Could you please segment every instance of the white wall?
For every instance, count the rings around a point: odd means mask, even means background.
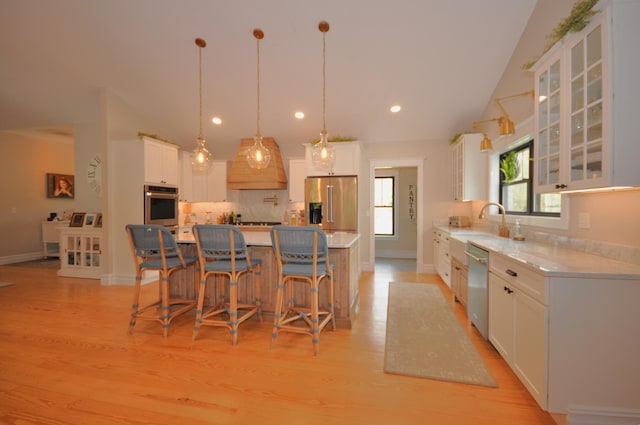
[[[47,198],[46,187],[46,173],[53,173],[75,175],[73,142],[54,142],[34,137],[6,132],[0,132],[0,206],[0,264],[22,261],[42,257],[43,253],[41,223],[46,220],[50,212],[55,212],[61,217],[65,211],[72,211],[76,209],[77,201],[77,193],[75,199]]]

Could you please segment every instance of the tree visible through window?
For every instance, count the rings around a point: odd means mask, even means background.
[[[560,216],[561,206],[561,194],[534,194],[533,187],[533,169],[532,165],[533,157],[533,139],[527,143],[505,152],[499,156],[500,173],[499,202],[504,206],[507,213],[517,215],[531,215]]]
[[[395,216],[394,207],[395,192],[394,177],[375,177],[375,194],[374,207],[375,211],[374,224],[375,229],[374,230],[375,235],[386,236],[393,236],[395,233],[394,218]]]

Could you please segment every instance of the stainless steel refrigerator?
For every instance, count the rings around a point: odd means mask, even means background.
[[[357,232],[357,176],[330,176],[328,177],[309,177],[305,179],[305,202],[308,224],[318,226],[327,232]]]

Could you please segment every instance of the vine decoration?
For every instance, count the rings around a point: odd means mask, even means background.
[[[600,10],[592,10],[599,0],[579,0],[574,3],[570,15],[564,19],[553,29],[551,33],[546,36],[548,42],[542,54],[521,66],[524,70],[528,70],[548,51],[559,41],[563,38],[570,32],[574,33],[582,30],[590,23],[590,19],[597,14]]]
[[[332,143],[337,142],[352,142],[357,140],[356,138],[352,137],[335,136],[335,137],[328,138],[328,142]],[[313,139],[309,142],[312,146],[320,142],[320,138],[315,138],[317,139]]]

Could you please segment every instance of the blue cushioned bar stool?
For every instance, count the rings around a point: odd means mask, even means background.
[[[172,319],[192,309],[196,305],[195,300],[178,298],[172,298],[170,294],[169,280],[172,273],[192,267],[194,268],[194,285],[197,280],[198,270],[198,262],[196,257],[183,257],[173,236],[164,226],[156,225],[127,225],[126,230],[130,243],[136,269],[136,279],[134,297],[129,328],[129,332],[132,333],[137,320],[156,320],[161,323],[165,337],[167,336],[170,323]],[[145,271],[159,271],[160,295],[159,299],[145,306],[140,307],[139,302],[142,276]]]
[[[233,345],[237,345],[238,329],[240,324],[256,314],[262,323],[260,272],[262,262],[258,259],[252,260],[249,255],[246,243],[243,234],[237,227],[230,225],[194,225],[193,231],[197,246],[200,266],[200,284],[193,338],[195,340],[202,325],[227,327],[230,331]],[[207,283],[210,277],[222,277],[229,282],[229,287],[218,288],[216,283],[213,291],[214,297],[209,303],[209,307],[205,311],[205,301],[207,290]],[[246,273],[253,273],[252,278],[247,283],[253,282],[253,289],[248,285],[243,288],[245,303],[239,303],[239,278]],[[247,301],[253,297],[253,304]]]
[[[324,231],[318,228],[309,226],[288,226],[276,225],[271,228],[271,240],[276,259],[278,271],[278,281],[273,332],[272,337],[272,346],[274,345],[279,333],[283,331],[306,334],[311,336],[313,344],[314,356],[319,353],[320,333],[329,322],[335,331],[334,296],[333,266],[329,261],[329,255],[327,237]],[[310,305],[299,305],[294,298],[294,282],[306,283],[311,291]],[[321,311],[319,304],[319,286],[322,281],[326,281],[328,286],[328,305],[326,310]],[[285,295],[287,298],[285,307]]]

